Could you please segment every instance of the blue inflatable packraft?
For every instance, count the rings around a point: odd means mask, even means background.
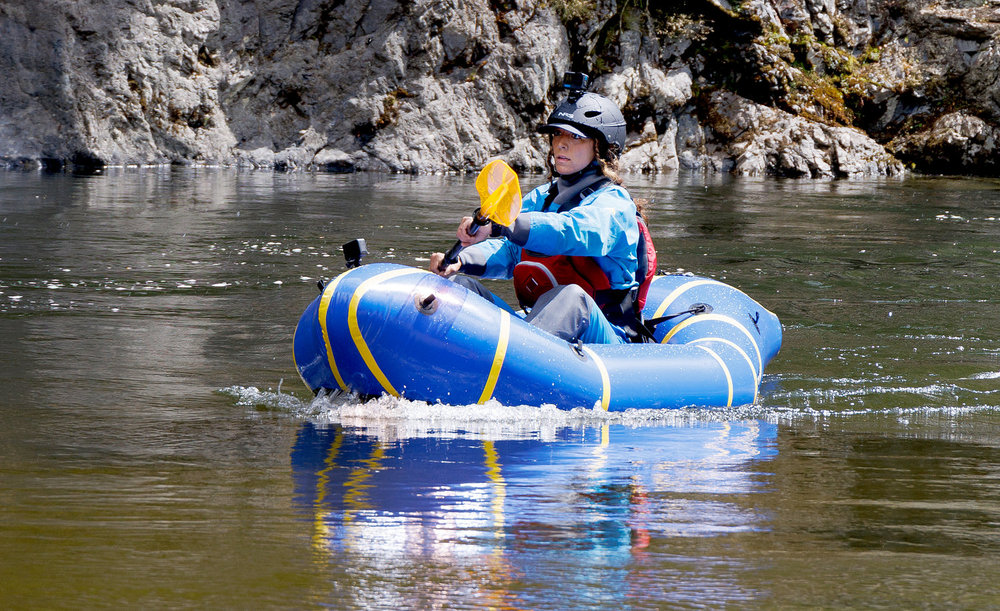
[[[560,408],[593,407],[616,411],[632,408],[667,408],[691,406],[732,406],[756,402],[764,368],[780,349],[782,329],[777,317],[741,291],[716,280],[689,275],[658,275],[651,284],[644,311],[646,319],[669,317],[655,328],[656,343],[619,345],[571,344],[540,330],[451,281],[421,269],[380,262],[353,268],[329,282],[300,318],[294,337],[294,359],[302,379],[313,392],[340,390],[366,395],[388,394],[426,402],[465,405],[495,400],[506,405],[554,405]]]

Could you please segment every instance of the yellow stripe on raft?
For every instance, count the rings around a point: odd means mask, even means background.
[[[478,401],[478,404],[483,404],[491,398],[495,389],[498,377],[504,361],[509,341],[511,322],[510,315],[507,311],[501,310],[501,317],[498,341],[493,361],[489,375],[483,391]]]
[[[318,316],[329,365],[332,373],[341,390],[347,391],[348,387],[343,380],[336,365],[328,332],[327,323],[327,314],[331,300],[335,292],[337,286],[345,274],[341,274],[330,283],[326,287],[322,295],[318,312]]]
[[[699,279],[688,282],[674,289],[660,304],[651,318],[658,318],[662,316],[673,302],[683,293],[692,288],[703,285],[710,284],[723,284],[717,281],[705,279]]]
[[[688,344],[695,344],[701,342],[719,342],[733,347],[745,360],[749,366],[755,380],[759,380],[761,376],[748,354],[739,346],[735,343],[727,339],[715,337],[706,337],[693,340]]]
[[[743,349],[733,342],[722,338],[708,337],[693,340],[688,344],[696,344],[700,342],[719,342],[733,347],[745,360],[753,374],[754,382],[754,393],[753,402],[756,403],[758,398],[759,386],[762,376],[757,370],[749,356]]]
[[[722,368],[727,380],[728,388],[728,397],[726,407],[731,407],[733,399],[734,393],[733,383],[730,371],[721,357],[713,351],[703,346],[695,346],[707,352]]]
[[[608,411],[610,400],[610,381],[608,372],[602,360],[591,349],[584,345],[582,348],[585,352],[593,358],[599,370],[602,381],[602,387],[601,406],[604,411]]]
[[[357,319],[357,312],[362,296],[375,285],[403,275],[414,273],[431,273],[421,270],[409,268],[393,270],[373,276],[362,282],[357,288],[352,296],[349,306],[348,315],[348,324],[352,338],[366,365],[388,394],[398,398],[399,394],[388,380],[376,362],[362,335]]]
[[[693,324],[702,322],[715,321],[733,325],[743,333],[749,339],[755,350],[758,364],[756,371],[762,371],[763,367],[762,356],[757,342],[749,331],[742,325],[731,317],[719,314],[707,313],[692,316],[686,319],[670,330],[667,334],[661,341],[661,343],[666,343],[681,330]]]

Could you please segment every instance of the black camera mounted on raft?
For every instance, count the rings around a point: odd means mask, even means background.
[[[347,243],[342,246],[342,251],[344,255],[347,269],[350,269],[361,265],[361,259],[368,254],[365,238],[358,238]]]
[[[367,248],[366,241],[362,238],[358,238],[343,245],[341,248],[345,258],[346,267],[349,269],[360,266],[362,258],[369,254]],[[321,293],[326,285],[322,279],[317,282],[317,286]]]

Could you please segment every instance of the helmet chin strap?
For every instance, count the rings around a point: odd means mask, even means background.
[[[607,180],[601,172],[599,164],[595,162],[578,172],[564,176],[557,175],[541,211],[546,212],[554,205],[556,211],[560,212],[573,207],[579,203],[581,193],[588,189],[593,190]]]
[[[601,165],[595,160],[579,171],[569,174],[560,174],[553,169],[553,172],[561,182],[567,185],[573,185],[584,176],[599,170]]]

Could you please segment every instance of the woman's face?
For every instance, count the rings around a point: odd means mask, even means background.
[[[555,132],[552,137],[552,152],[555,171],[561,175],[573,174],[587,167],[595,158],[593,139],[576,136],[560,129]]]

